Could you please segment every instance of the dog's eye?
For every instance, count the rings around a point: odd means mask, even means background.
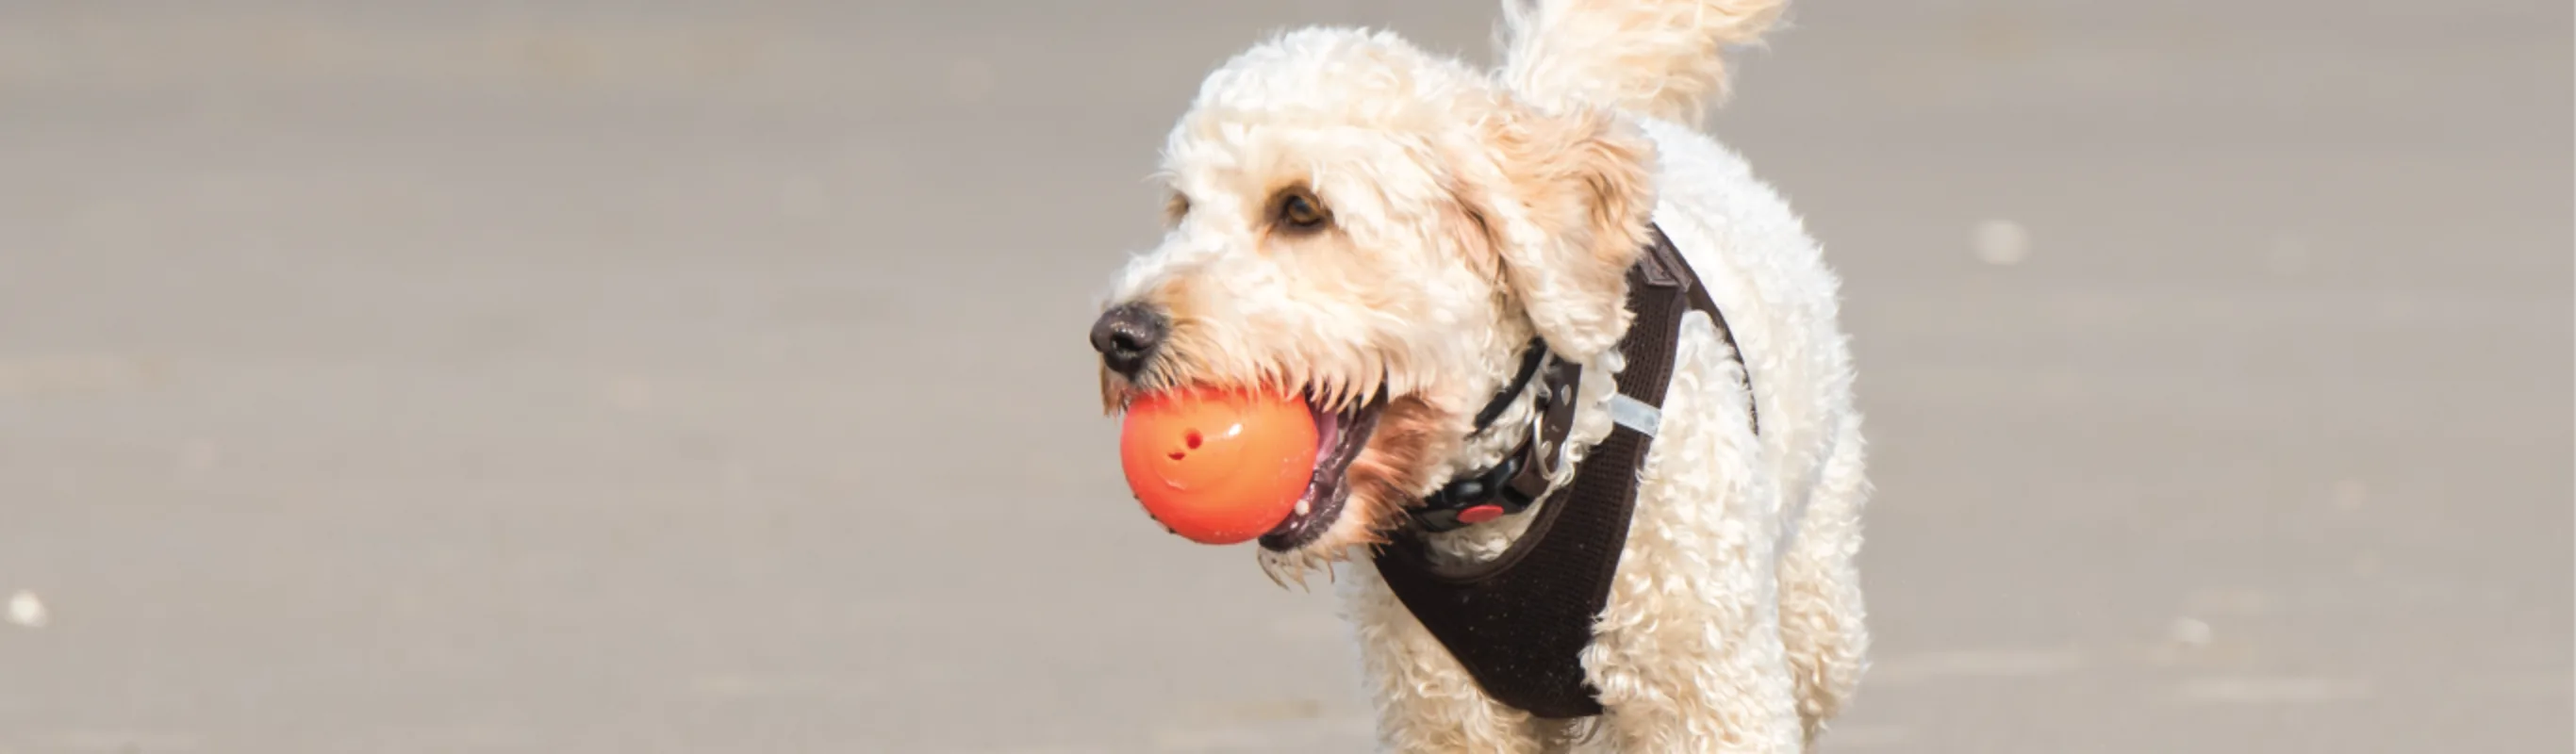
[[[1329,215],[1308,192],[1299,189],[1283,192],[1278,201],[1276,213],[1277,222],[1282,226],[1296,231],[1311,231],[1319,229],[1329,220]]]

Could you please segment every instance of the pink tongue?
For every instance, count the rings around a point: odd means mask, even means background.
[[[1322,454],[1328,453],[1336,446],[1338,439],[1340,417],[1339,413],[1321,413],[1317,420],[1317,430],[1319,462]]]

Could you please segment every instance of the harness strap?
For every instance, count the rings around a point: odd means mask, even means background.
[[[1534,337],[1524,348],[1522,359],[1513,378],[1491,398],[1475,417],[1473,424],[1474,429],[1480,431],[1490,426],[1526,389],[1548,355],[1544,340]]]
[[[1654,436],[1623,421],[1587,453],[1572,482],[1536,513],[1526,532],[1498,557],[1482,563],[1446,565],[1431,561],[1422,525],[1400,529],[1375,553],[1374,562],[1392,591],[1494,699],[1542,718],[1563,719],[1599,714],[1602,710],[1580,666],[1579,652],[1591,642],[1593,622],[1604,608],[1633,512],[1640,472]],[[1619,345],[1626,362],[1616,381],[1619,395],[1644,407],[1659,409],[1672,377],[1683,317],[1693,308],[1708,312],[1721,338],[1733,345],[1732,330],[1669,239],[1653,227],[1653,244],[1628,273],[1628,306],[1636,317]],[[1571,426],[1580,368],[1560,360],[1549,370],[1546,412],[1518,464],[1494,494],[1523,493],[1534,499],[1547,495],[1546,461],[1562,457],[1562,442]],[[1524,491],[1533,478],[1537,490]]]

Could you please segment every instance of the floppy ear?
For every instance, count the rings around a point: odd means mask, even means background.
[[[1617,345],[1632,315],[1625,308],[1626,273],[1641,254],[1655,200],[1650,169],[1656,157],[1653,144],[1633,126],[1597,108],[1546,113],[1509,100],[1481,126],[1479,134],[1490,171],[1469,180],[1472,196],[1462,197],[1481,217],[1499,258],[1502,283],[1552,349],[1569,360],[1586,363]]]

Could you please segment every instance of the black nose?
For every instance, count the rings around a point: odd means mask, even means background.
[[[1133,379],[1140,373],[1163,342],[1168,328],[1167,318],[1155,308],[1141,303],[1126,303],[1112,308],[1103,314],[1092,329],[1090,339],[1093,346],[1102,356],[1104,364],[1114,372]]]

